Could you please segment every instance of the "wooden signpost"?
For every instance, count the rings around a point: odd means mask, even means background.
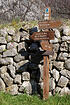
[[[46,16],[50,16],[49,17],[47,21],[42,21],[38,23],[39,25],[39,29],[42,29],[40,30],[44,29],[44,31],[38,32],[34,32],[33,35],[30,36],[30,40],[31,39],[35,41],[40,41],[41,46],[42,48],[45,52],[43,55],[44,62],[43,77],[43,98],[44,100],[48,99],[49,93],[49,55],[53,55],[54,54],[52,44],[49,43],[49,40],[53,40],[54,38],[54,31],[49,30],[51,31],[47,30],[49,29],[53,29],[52,28],[58,27],[62,24],[61,23],[60,21],[54,21],[50,20],[51,16],[50,13],[51,14],[50,10],[51,12],[50,7],[46,8],[46,10],[47,14],[49,14],[49,15]]]

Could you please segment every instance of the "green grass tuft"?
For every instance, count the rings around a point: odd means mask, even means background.
[[[58,95],[53,96],[49,97],[49,99],[45,101],[41,99],[39,99],[41,98],[36,95],[30,96],[29,96],[25,94],[21,95],[13,96],[9,94],[1,92],[0,93],[0,105],[70,105],[70,95],[65,95],[61,97]]]

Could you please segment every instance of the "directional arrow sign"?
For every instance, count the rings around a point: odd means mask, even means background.
[[[48,41],[41,41],[41,43],[40,43],[43,50],[50,51],[52,51],[52,47],[53,48],[51,43],[50,45]]]
[[[60,22],[62,21],[55,21],[50,20],[46,21],[42,21],[38,23],[40,29],[50,29],[59,27],[62,23]]]
[[[54,33],[56,32],[52,31],[47,31],[45,32],[34,32],[33,35],[30,36],[30,39],[35,40],[53,40],[54,38]]]

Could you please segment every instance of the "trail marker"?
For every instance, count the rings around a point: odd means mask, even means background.
[[[50,7],[46,7],[45,9],[45,13],[44,20],[50,20],[51,18],[51,8]]]
[[[52,44],[49,43],[49,40],[53,40],[54,38],[54,31],[51,31],[52,28],[54,28],[59,27],[62,23],[59,21],[54,21],[50,20],[51,18],[51,8],[49,7],[48,6],[45,10],[45,15],[46,13],[45,17],[47,17],[44,19],[48,21],[41,21],[38,23],[39,27],[39,29],[43,30],[40,32],[35,32],[30,36],[30,40],[31,39],[35,41],[40,41],[40,42],[42,49],[46,52],[44,53],[43,54],[44,63],[43,76],[43,98],[44,100],[48,99],[49,93],[49,55],[53,55],[54,54]],[[49,28],[50,30],[50,31],[48,30]]]
[[[38,39],[38,41],[41,40],[53,40],[54,38],[54,33],[56,32],[52,31],[48,31],[44,32],[34,32],[33,35],[30,36],[30,39],[37,41]]]
[[[56,21],[50,20],[48,21],[41,21],[37,24],[39,25],[39,29],[49,29],[56,28],[60,26],[61,26],[62,22],[61,24],[61,21]]]

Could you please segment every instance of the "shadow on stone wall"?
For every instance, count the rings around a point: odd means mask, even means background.
[[[35,41],[34,41],[30,39],[31,40],[24,40],[24,44],[25,42],[27,46],[26,47],[26,51],[23,49],[22,48],[19,52],[20,55],[21,53],[22,58],[24,55],[25,59],[26,60],[28,61],[23,63],[25,64],[23,64],[18,68],[16,73],[21,74],[24,76],[22,77],[23,79],[22,83],[23,81],[28,82],[26,81],[30,82],[31,86],[32,87],[29,87],[29,86],[26,88],[30,88],[30,89],[27,89],[26,92],[28,90],[29,94],[37,94],[38,93],[42,98],[42,89],[40,85],[40,81],[42,81],[41,70],[40,69],[40,65],[43,65],[43,56],[42,55],[44,51],[41,51],[43,50],[39,48],[41,48],[40,43],[41,42]],[[33,31],[31,32],[30,30],[30,35],[34,34],[33,33]],[[23,89],[18,89],[22,92],[21,90]],[[32,88],[32,91],[31,93],[31,89]],[[37,30],[34,31],[36,32]],[[37,28],[33,28],[35,29]],[[25,90],[23,91],[25,92]]]

